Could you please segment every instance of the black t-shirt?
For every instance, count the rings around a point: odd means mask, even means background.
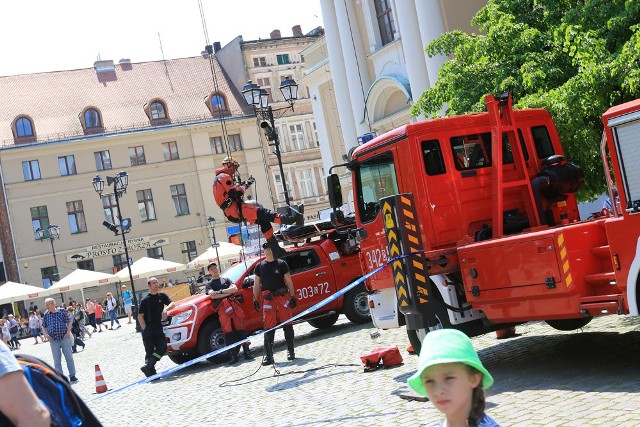
[[[232,283],[229,278],[219,278],[217,279],[211,279],[205,286],[205,293],[207,293],[211,290],[215,291],[219,291],[223,289],[226,289],[230,287]]]
[[[165,306],[171,304],[171,299],[165,293],[159,292],[157,295],[149,294],[140,301],[139,313],[143,313],[145,322],[148,325],[160,325],[162,318],[162,312]]]
[[[256,266],[254,272],[256,276],[260,277],[261,280],[262,290],[276,291],[286,285],[284,281],[284,275],[289,272],[289,266],[284,260],[278,259],[274,259],[274,261],[270,262],[263,260]]]

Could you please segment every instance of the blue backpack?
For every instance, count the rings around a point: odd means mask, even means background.
[[[51,427],[102,427],[102,425],[91,411],[70,386],[68,379],[45,362],[35,357],[22,354],[14,354],[23,369],[24,375],[43,405],[50,411]],[[15,426],[4,414],[0,413],[0,426]]]

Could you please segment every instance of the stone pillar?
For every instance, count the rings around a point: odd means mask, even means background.
[[[357,146],[357,136],[354,117],[351,106],[351,102],[344,59],[343,59],[339,28],[336,16],[336,12],[333,0],[320,0],[326,37],[332,78],[335,91],[334,92],[341,123],[342,133],[347,152],[351,148]]]
[[[422,0],[415,3],[420,34],[423,48],[445,31],[445,27],[438,0]],[[434,57],[426,57],[426,62],[430,85],[435,84],[439,70],[442,65],[448,58],[441,55]]]

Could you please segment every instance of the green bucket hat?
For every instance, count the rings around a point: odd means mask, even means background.
[[[489,388],[493,383],[493,378],[481,363],[469,337],[462,332],[455,329],[442,329],[429,332],[424,339],[419,357],[419,362],[417,371],[408,379],[408,383],[411,388],[419,394],[423,396],[427,395],[421,376],[424,370],[431,366],[439,364],[456,363],[462,363],[470,366],[482,373],[482,385],[483,389]]]

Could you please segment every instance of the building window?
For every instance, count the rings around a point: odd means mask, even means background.
[[[49,220],[48,215],[47,206],[39,206],[30,208],[31,217],[32,221],[33,233],[39,228],[44,230],[48,228],[49,224]]]
[[[289,64],[290,62],[289,58],[289,54],[281,54],[277,55],[277,64],[280,65]]]
[[[317,146],[319,147],[320,146],[319,141],[317,130],[317,127],[315,122],[313,122],[313,128],[314,134],[316,145]]]
[[[77,268],[80,269],[86,270],[95,271],[95,269],[94,264],[92,258],[88,260],[78,261],[77,264]]]
[[[156,101],[151,103],[150,108],[151,116],[152,120],[166,119],[166,115],[165,106],[160,102]]]
[[[165,162],[166,161],[176,160],[180,158],[179,157],[178,151],[177,142],[173,141],[174,142],[170,142],[162,143],[162,148]]]
[[[95,161],[96,163],[96,167],[97,171],[113,169],[112,168],[109,150],[94,152]]]
[[[110,224],[119,225],[118,217],[117,212],[117,206],[114,193],[113,194],[105,195],[101,196],[105,218]]]
[[[84,111],[84,120],[86,129],[99,128],[103,126],[100,119],[100,115],[96,109],[91,108]]]
[[[235,134],[231,135],[228,135],[228,142],[230,150],[231,151],[240,151],[243,149],[240,134]]]
[[[197,255],[196,242],[194,241],[188,241],[182,243],[182,253],[183,253],[187,254],[188,260],[189,262],[196,258],[198,254]]]
[[[277,197],[278,202],[285,202],[284,192],[284,188],[282,183],[281,174],[274,174],[274,181],[276,189]],[[286,178],[286,182],[290,200],[294,197],[290,183],[290,180],[288,174],[285,174]]]
[[[147,251],[147,257],[156,259],[163,260],[163,254],[162,247],[157,247],[153,248],[148,248]]]
[[[226,154],[226,148],[223,143],[222,136],[210,137],[210,144],[212,153],[217,154]],[[240,134],[234,134],[227,137],[228,145],[230,151],[240,151],[243,149],[242,142]]]
[[[272,93],[272,86],[271,88],[270,78],[257,78],[257,85],[259,86],[267,92],[268,96],[268,102],[271,103],[273,102]]]
[[[77,174],[74,155],[68,155],[66,156],[58,157],[59,168],[61,176],[73,175]]]
[[[79,233],[87,231],[85,218],[82,200],[67,202],[66,204],[69,224],[72,235],[73,234]]]
[[[142,190],[139,190],[136,192],[138,203],[139,212],[141,221],[146,221],[153,220],[157,219],[156,214],[152,193],[152,189],[146,189]]]
[[[301,170],[296,172],[298,182],[301,194],[300,194],[302,198],[313,197],[317,195],[317,194],[313,177],[313,172],[310,168],[305,170]]]
[[[184,184],[179,184],[177,185],[171,185],[170,188],[172,199],[173,199],[176,216],[186,215],[189,214],[189,210],[185,188]]]
[[[23,175],[25,181],[37,180],[41,179],[40,171],[39,166],[39,161],[37,160],[28,161],[22,162]]]
[[[121,270],[127,268],[128,264],[127,262],[126,255],[124,254],[119,254],[118,255],[114,255],[112,256],[114,268],[113,274]]]
[[[218,94],[213,94],[211,97],[211,103],[212,111],[217,109],[226,110],[227,108],[225,99],[222,95]]]
[[[33,125],[30,119],[26,117],[22,117],[17,120],[15,126],[18,139],[19,138],[30,137],[34,136]]]
[[[254,57],[253,60],[254,67],[263,67],[267,66],[266,59],[266,57],[262,56],[260,57]]]
[[[379,29],[383,46],[393,41],[394,40],[395,26],[394,17],[389,0],[374,0]]]
[[[49,267],[41,268],[41,274],[43,286],[46,289],[50,287],[54,281],[59,281],[59,275],[56,267],[54,266]]]
[[[144,151],[144,147],[142,146],[137,146],[133,147],[129,147],[130,162],[131,166],[142,165],[146,164],[145,154]]]
[[[289,130],[292,142],[294,147],[298,150],[302,150],[306,148],[306,146],[303,129],[302,124],[296,124],[294,125],[289,125]]]
[[[226,153],[226,151],[222,141],[222,137],[218,136],[214,137],[210,137],[210,144],[212,152],[212,153],[217,154],[221,154]]]
[[[6,272],[4,266],[4,262],[0,262],[0,281],[5,282],[7,281],[6,276]]]

